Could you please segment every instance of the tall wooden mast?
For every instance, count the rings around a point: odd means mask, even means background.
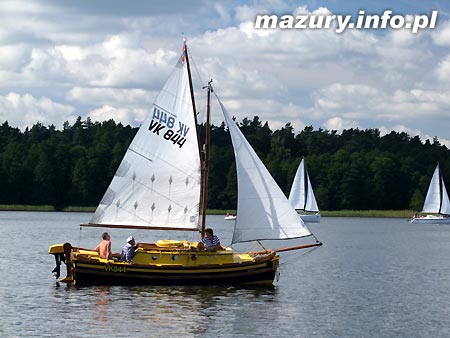
[[[199,147],[199,152],[201,156],[201,151],[200,147],[199,136],[198,128],[197,113],[195,101],[194,91],[193,86],[191,73],[189,59],[188,50],[185,38],[184,40],[183,49],[187,68],[189,84],[190,91],[193,110],[195,124],[197,127],[197,136]]]
[[[201,238],[203,238],[205,233],[206,223],[207,190],[208,183],[209,165],[209,154],[210,132],[210,100],[212,88],[211,85],[212,79],[205,88],[207,88],[207,105],[205,133],[205,141],[202,150],[201,148],[200,135],[198,128],[197,112],[196,108],[194,92],[191,73],[188,52],[186,41],[185,39],[184,41],[183,49],[188,73],[188,77],[190,90],[193,109],[195,123],[197,127],[197,137],[199,146],[199,150],[201,162],[203,180],[202,184],[201,211],[202,218],[201,227]]]
[[[205,137],[205,142],[203,146],[203,153],[204,157],[203,166],[203,176],[202,199],[202,211],[201,238],[203,238],[205,233],[206,223],[207,196],[207,191],[209,171],[209,156],[210,134],[210,103],[212,88],[211,84],[213,80],[210,80],[205,88],[207,89],[207,99],[206,114]]]

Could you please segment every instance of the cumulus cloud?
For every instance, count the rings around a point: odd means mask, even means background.
[[[435,73],[437,77],[441,82],[446,83],[450,83],[450,55],[447,55],[444,59],[440,61],[436,68]]]
[[[93,103],[100,105],[111,103],[127,106],[142,105],[151,105],[156,97],[157,93],[155,92],[151,92],[141,89],[127,89],[113,88],[91,87],[74,87],[67,94],[66,98],[71,101],[78,102],[86,104]]]
[[[59,128],[66,121],[73,121],[74,117],[73,114],[75,110],[74,106],[65,105],[54,102],[49,98],[45,97],[36,98],[29,94],[22,95],[11,92],[4,96],[0,96],[0,120],[8,121],[10,125],[23,129],[31,126],[38,122],[42,123],[44,125],[54,125]]]
[[[251,22],[242,22],[237,29],[231,27],[226,31],[209,32],[196,46],[205,44],[205,51],[219,38],[226,37],[226,46],[239,46],[223,52],[237,55],[241,77],[227,76],[226,87],[230,88],[222,99],[232,107],[238,116],[250,116],[249,111],[258,114],[262,119],[272,121],[275,113],[279,122],[272,122],[274,126],[295,121],[301,125],[310,124],[322,126],[328,129],[363,128],[378,128],[380,121],[405,121],[414,125],[424,117],[428,119],[445,118],[448,95],[447,90],[438,87],[427,74],[433,73],[435,57],[430,50],[429,32],[414,35],[404,30],[392,30],[380,35],[369,31],[348,31],[339,36],[331,32],[321,31],[284,32],[277,30],[255,31]],[[209,66],[221,75],[231,67],[215,58],[210,60]],[[435,69],[441,81],[447,81],[447,58]],[[289,113],[280,115],[283,106],[296,107]],[[257,97],[263,97],[258,108],[249,102],[257,102]],[[245,15],[240,14],[242,18],[250,18],[249,9],[245,8]],[[300,7],[297,12],[311,13],[305,7]],[[243,76],[252,72],[259,77]],[[420,128],[426,128],[427,123],[421,123]],[[264,81],[264,86],[258,86],[258,82]],[[257,55],[254,61],[250,54]],[[243,93],[249,95],[243,99]]]
[[[404,132],[413,137],[415,136],[419,136],[423,143],[427,140],[431,142],[432,142],[435,137],[428,134],[424,133],[419,129],[412,129],[404,125],[398,124],[400,125],[389,126],[391,127],[382,126],[378,128],[380,131],[380,135],[383,136],[388,134],[394,131],[395,132]],[[450,140],[445,138],[439,138],[439,142],[444,145],[448,148],[450,148]]]
[[[433,31],[432,36],[434,43],[440,46],[450,46],[450,21],[446,21],[442,23]]]
[[[112,119],[119,121],[124,124],[135,125],[138,123],[142,122],[149,111],[144,109],[130,109],[113,107],[108,105],[105,105],[97,109],[92,110],[89,115],[92,121],[104,121]]]
[[[212,77],[217,92],[228,109],[239,120],[257,115],[274,129],[291,122],[297,131],[308,125],[337,129],[357,127],[369,128],[392,123],[426,135],[447,135],[440,122],[432,131],[428,121],[448,121],[450,57],[444,47],[450,44],[450,22],[443,17],[434,31],[422,31],[415,35],[406,30],[348,30],[338,35],[332,30],[286,30],[276,29],[258,30],[254,28],[255,15],[263,13],[304,14],[337,14],[325,7],[314,7],[282,0],[218,4],[200,0],[194,6],[183,1],[165,3],[140,1],[137,6],[130,6],[114,1],[100,12],[98,4],[89,2],[68,5],[64,2],[50,0],[25,2],[2,2],[0,16],[3,24],[0,28],[0,75],[4,80],[0,84],[1,105],[17,114],[14,120],[11,112],[3,117],[23,125],[34,119],[59,125],[76,111],[90,116],[93,120],[114,118],[123,123],[139,123],[162,87],[181,51],[181,34],[187,32],[192,58],[193,73],[198,89]],[[201,111],[204,93],[197,90],[198,106]],[[15,99],[9,95],[17,95],[22,103],[14,106]]]
[[[357,121],[347,120],[340,117],[334,117],[325,121],[324,126],[329,130],[335,130],[339,132],[341,132],[345,129],[356,128],[358,127]]]
[[[5,70],[11,72],[15,72],[20,71],[20,69],[28,63],[30,59],[30,54],[31,48],[24,44],[19,44],[15,45],[6,45],[0,46],[0,69]]]

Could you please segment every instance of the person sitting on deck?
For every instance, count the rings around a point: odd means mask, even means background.
[[[121,255],[121,259],[130,263],[137,252],[138,250],[138,243],[137,245],[133,236],[131,236],[127,238],[127,242],[123,248],[122,251]]]
[[[209,229],[205,229],[205,237],[198,244],[198,249],[203,250],[209,251],[222,250],[224,249],[220,243],[220,242],[219,238],[215,235],[214,234],[212,228],[207,228]]]
[[[105,231],[102,235],[103,240],[99,243],[95,249],[95,251],[99,252],[99,257],[105,259],[110,260],[112,259],[111,246],[110,235],[106,232]]]

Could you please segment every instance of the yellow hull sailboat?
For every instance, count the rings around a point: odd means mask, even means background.
[[[208,175],[210,110],[210,102],[212,94],[217,98],[230,133],[235,153],[238,182],[238,195],[237,216],[231,246],[240,243],[257,242],[261,248],[255,252],[237,252],[231,247],[215,251],[200,250],[195,242],[165,240],[154,243],[139,243],[138,250],[131,263],[115,258],[111,260],[100,258],[99,253],[92,249],[73,247],[70,243],[52,245],[48,252],[55,256],[56,266],[52,273],[59,279],[61,264],[65,262],[67,273],[60,281],[79,285],[92,284],[102,285],[119,284],[272,284],[276,277],[280,259],[278,252],[313,247],[321,245],[300,218],[228,113],[209,82],[207,87],[206,132],[204,143],[202,147],[197,129],[197,116],[187,48],[184,44],[183,52],[170,76],[128,149],[113,179],[90,222],[80,226],[171,231],[198,231],[200,239],[205,236]],[[278,243],[286,239],[315,238],[314,243],[270,249],[265,248],[265,242]]]

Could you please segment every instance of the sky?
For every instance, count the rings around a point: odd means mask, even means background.
[[[229,112],[239,121],[257,116],[275,131],[289,122],[298,133],[306,126],[331,130],[378,128],[383,135],[392,131],[405,132],[413,137],[419,135],[422,140],[436,138],[450,148],[450,1],[374,1],[293,1],[289,0],[243,1],[174,0],[170,1],[68,0],[0,0],[0,124],[7,120],[11,126],[24,129],[38,122],[61,129],[65,121],[74,122],[78,116],[102,122],[111,118],[126,125],[139,126],[178,59],[185,37],[191,54],[194,80],[197,84],[197,107],[203,107],[205,98],[201,87],[212,77],[214,88]],[[423,29],[414,35],[409,29],[349,29],[340,34],[331,29],[254,29],[257,14],[292,15],[307,14],[356,15],[363,9],[365,13],[381,15],[387,9],[406,18],[419,14],[430,15],[431,10],[439,10],[435,29]],[[223,119],[218,113],[213,115],[213,122],[218,125]]]

